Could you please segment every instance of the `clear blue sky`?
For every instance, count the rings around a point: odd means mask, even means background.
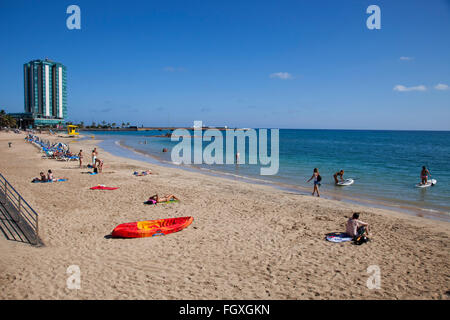
[[[36,59],[49,58],[67,65],[69,121],[85,121],[129,122],[136,125],[164,125],[181,126],[192,125],[194,120],[203,120],[206,125],[247,127],[369,129],[419,129],[450,130],[450,89],[450,46],[450,1],[377,1],[348,0],[344,1],[242,1],[187,0],[141,1],[62,1],[0,0],[0,108],[13,112],[23,112],[23,63]],[[366,26],[366,7],[376,3],[381,9],[381,30],[369,30]],[[67,6],[75,4],[81,8],[81,30],[67,30]]]

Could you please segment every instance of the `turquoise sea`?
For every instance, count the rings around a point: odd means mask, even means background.
[[[450,132],[424,131],[324,130],[279,129],[279,173],[271,176],[260,176],[260,164],[254,165],[244,164],[202,165],[180,165],[189,170],[199,169],[204,172],[222,175],[235,179],[248,180],[259,183],[271,183],[288,191],[306,194],[312,192],[312,183],[305,183],[312,175],[313,168],[318,168],[322,177],[321,196],[344,201],[356,202],[378,207],[392,207],[419,215],[443,220],[450,221]],[[170,151],[179,142],[172,142],[170,138],[154,136],[165,135],[165,131],[137,131],[121,132],[106,131],[102,132],[85,132],[104,140],[99,146],[114,154],[155,163],[171,165]],[[428,188],[415,188],[420,179],[420,172],[423,165],[428,167],[437,184]],[[333,174],[341,169],[345,170],[344,178],[354,178],[355,184],[345,187],[334,186]],[[246,160],[248,164],[248,142],[247,144]],[[167,148],[169,152],[163,153],[162,148]],[[203,147],[207,146],[210,142],[203,142]]]

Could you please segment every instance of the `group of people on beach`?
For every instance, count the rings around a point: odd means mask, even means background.
[[[35,178],[31,181],[34,182],[52,182],[57,181],[56,177],[55,179],[53,173],[51,169],[49,169],[47,173],[47,175],[42,172],[40,172],[40,176],[37,178]]]
[[[98,158],[98,153],[97,148],[94,148],[92,151],[91,155],[92,159],[92,168],[94,169],[94,173],[101,173],[103,168],[103,165],[104,163],[102,159]],[[83,152],[81,149],[78,154],[79,162],[79,167],[82,168],[83,164],[83,156],[84,158]]]
[[[314,167],[313,174],[310,179],[306,181],[307,183],[313,179],[314,179],[313,196],[317,193],[317,196],[320,197],[319,188],[321,184],[322,177],[320,176],[319,171],[316,167],[315,169]],[[427,168],[425,167],[427,166],[422,166],[422,168],[420,176],[421,180],[420,184],[425,186],[428,182],[428,175],[431,176],[431,174]],[[341,169],[340,171],[336,172],[333,176],[336,185],[340,182],[344,182],[345,181],[343,177],[344,175],[344,170]]]

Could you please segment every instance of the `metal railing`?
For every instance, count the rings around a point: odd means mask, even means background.
[[[27,227],[27,231],[31,231],[34,243],[35,244],[40,244],[39,233],[38,215],[36,212],[23,198],[7,180],[0,172],[0,194],[3,193],[2,201],[6,202],[3,204],[8,210],[9,215],[13,218],[16,223],[22,222],[20,223]]]

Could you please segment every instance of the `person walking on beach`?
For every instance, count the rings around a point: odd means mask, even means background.
[[[359,220],[359,213],[354,213],[352,217],[348,219],[346,227],[346,233],[350,236],[354,238],[356,238],[364,234],[369,235],[369,224]]]
[[[427,184],[428,178],[428,176],[429,174],[431,178],[431,173],[429,171],[426,167],[427,166],[423,166],[421,172],[421,184],[423,185]]]
[[[317,191],[317,196],[320,197],[319,188],[321,179],[322,179],[317,168],[314,168],[313,173],[313,174],[309,180],[306,182],[312,181],[310,180],[314,179],[314,186],[312,195],[314,196],[314,195]]]
[[[336,184],[340,183],[339,182],[338,178],[337,178],[339,175],[341,182],[344,182],[343,176],[344,174],[344,170],[340,170],[340,171],[335,173],[333,176]]]
[[[82,164],[83,154],[81,149],[78,154],[79,161],[79,165],[81,169],[82,168]]]

